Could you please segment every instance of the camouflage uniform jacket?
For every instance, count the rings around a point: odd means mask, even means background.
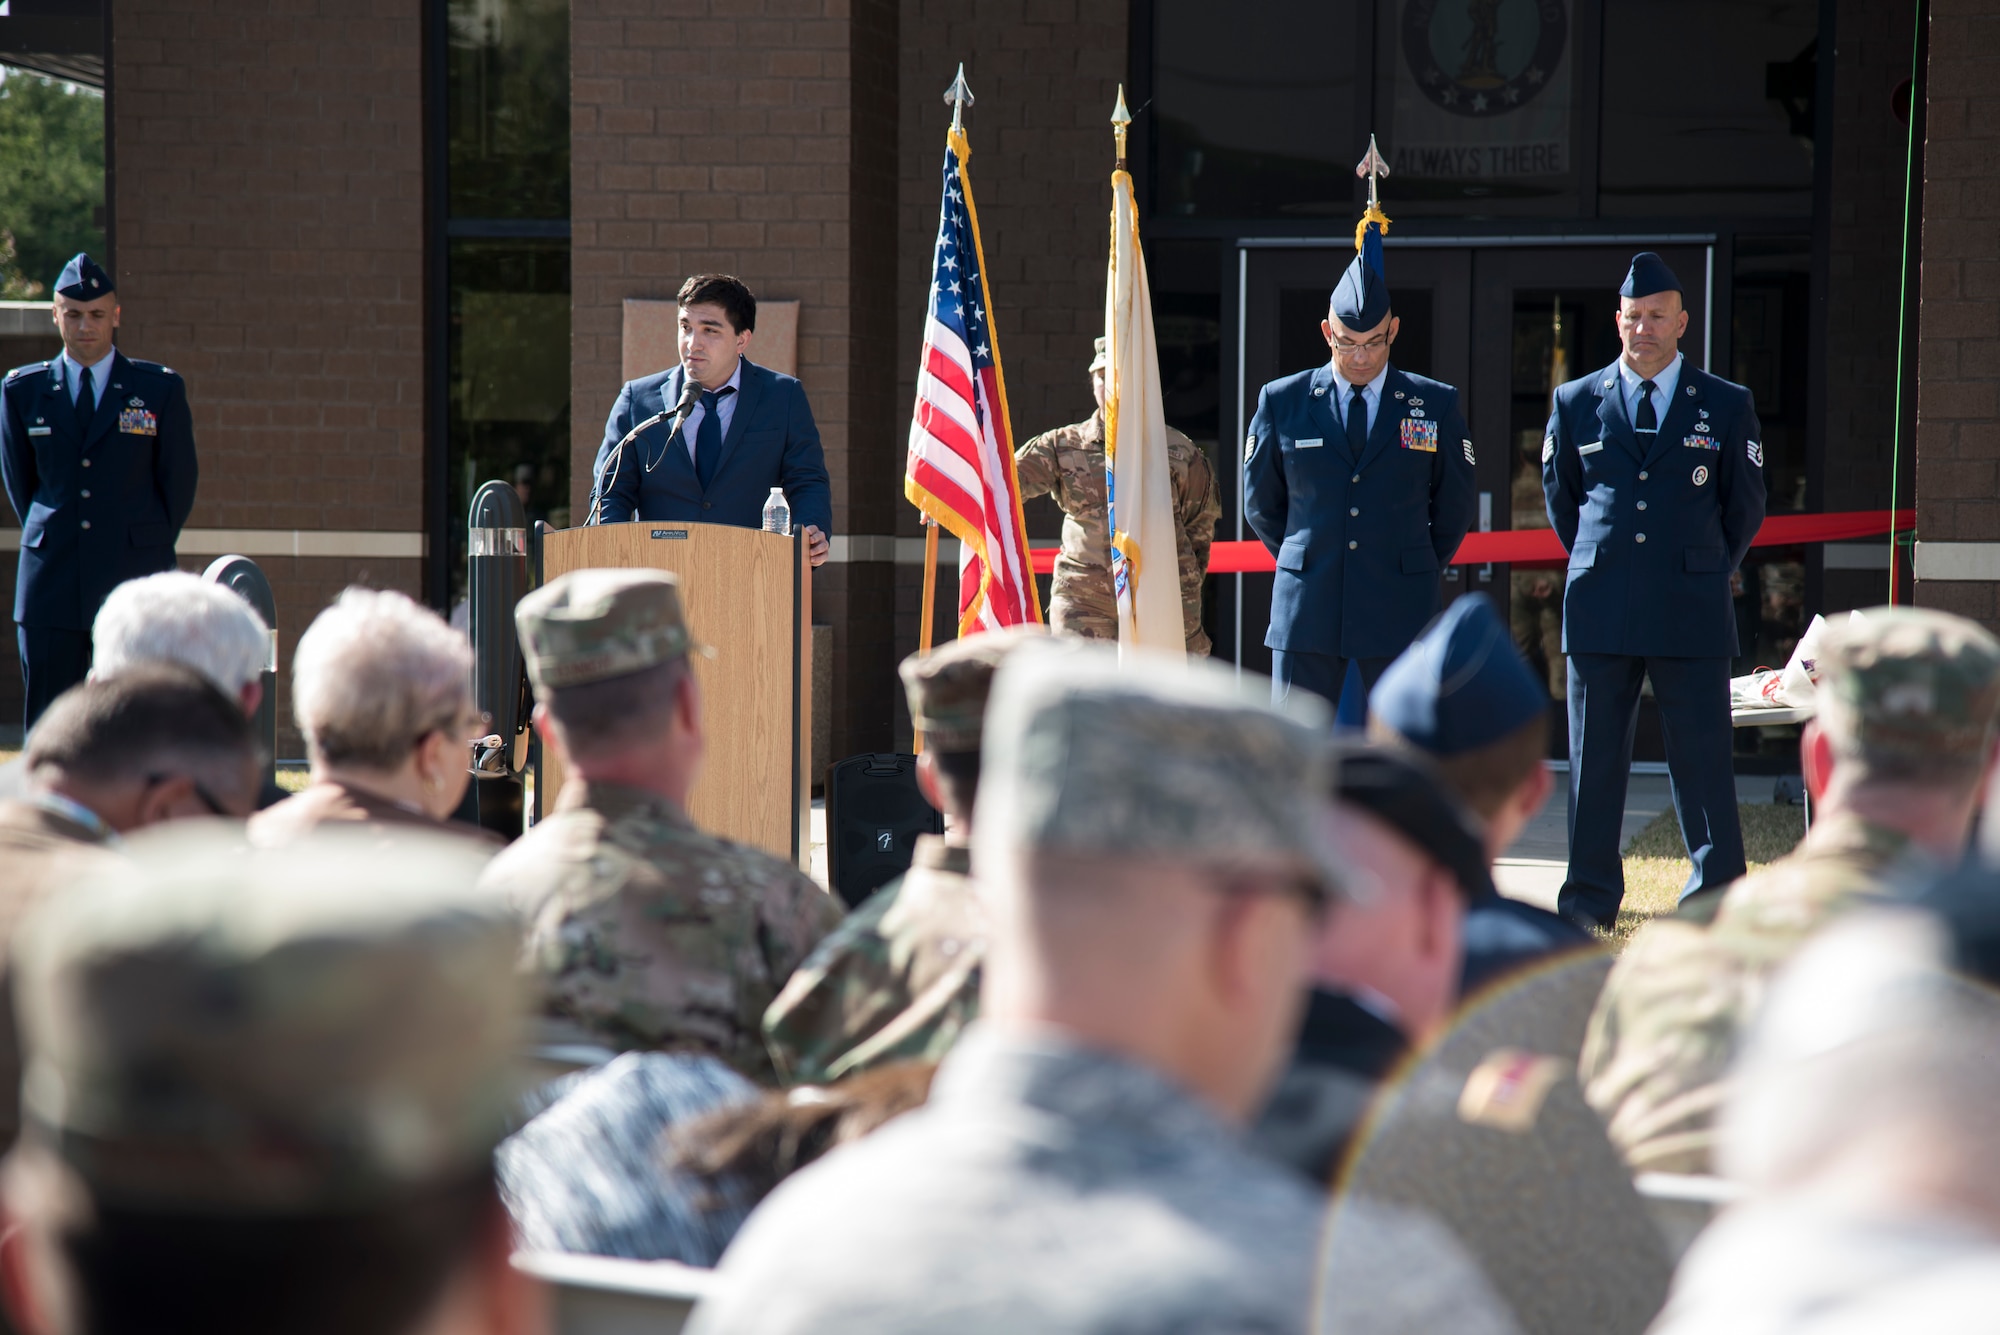
[[[791,1083],[826,1083],[885,1062],[910,1059],[938,1061],[977,1013],[985,940],[985,914],[970,874],[970,849],[925,835],[917,843],[910,872],[876,892],[826,937],[793,975],[764,1017],[764,1035],[781,1077]]]
[[[975,1024],[941,1065],[928,1103],[780,1183],[732,1242],[688,1328],[691,1334],[846,1335],[1132,1332],[1440,1332],[1499,1335],[1516,1329],[1476,1266],[1443,1228],[1426,1216],[1352,1196],[1345,1198],[1326,1244],[1327,1199],[1290,1173],[1252,1157],[1206,1104],[1162,1075],[1112,1053],[1086,1048],[1053,1029],[1000,1031]]]
[[[544,1014],[560,1022],[553,1031],[618,1050],[690,1050],[710,1052],[753,1079],[770,1085],[776,1078],[761,1038],[760,1018],[786,978],[840,918],[832,898],[794,868],[762,852],[698,830],[678,806],[657,794],[570,778],[553,813],[492,862],[483,883],[505,893],[525,923],[523,966],[542,981]]]
[[[1844,813],[1817,821],[1797,851],[1729,886],[1711,925],[1668,918],[1647,924],[1635,934],[1611,972],[1589,1024],[1579,1068],[1590,1103],[1608,1123],[1613,1142],[1633,1170],[1710,1174],[1716,1115],[1725,1096],[1727,1073],[1746,1029],[1772,978],[1817,928],[1836,915],[1865,901],[1891,895],[1925,863],[1902,834]]]
[[[1065,516],[1062,544],[1055,566],[1050,612],[1054,631],[1106,639],[1117,639],[1117,613],[1110,572],[1110,537],[1107,512],[1103,418],[1101,410],[1084,422],[1061,427],[1033,438],[1017,451],[1015,462],[1022,499],[1052,494]],[[1187,652],[1207,655],[1211,643],[1201,628],[1201,592],[1220,506],[1209,457],[1179,430],[1167,429],[1176,519]]]

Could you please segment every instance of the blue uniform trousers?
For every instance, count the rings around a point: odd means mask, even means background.
[[[1661,718],[1674,806],[1694,869],[1682,894],[1720,888],[1745,873],[1745,862],[1733,771],[1729,660],[1722,657],[1683,658],[1571,653],[1568,665],[1570,750],[1569,797],[1570,860],[1557,905],[1564,916],[1609,927],[1615,922],[1624,887],[1621,853],[1621,832],[1642,681],[1650,675]]]
[[[1273,649],[1273,703],[1282,703],[1295,688],[1319,695],[1332,707],[1337,707],[1340,702],[1350,660],[1340,655]],[[1359,670],[1364,697],[1394,658],[1384,657],[1359,657],[1352,660]]]
[[[24,723],[30,730],[49,704],[59,695],[85,678],[90,667],[92,648],[90,631],[19,625],[17,635],[25,692]]]

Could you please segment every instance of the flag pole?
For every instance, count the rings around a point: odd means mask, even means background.
[[[937,566],[939,539],[938,525],[929,515],[919,513],[925,532],[919,654],[927,654],[933,646]],[[960,61],[953,83],[945,92],[944,99],[952,108],[952,130],[961,130],[963,107],[975,101],[965,81],[964,66]],[[923,736],[921,730],[913,728],[913,754],[921,754],[923,750]]]

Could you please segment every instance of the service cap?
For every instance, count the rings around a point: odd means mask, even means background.
[[[1619,290],[1619,296],[1627,298],[1640,298],[1665,291],[1684,292],[1682,285],[1671,268],[1658,254],[1649,251],[1638,253],[1633,257],[1625,279]]]
[[[1402,748],[1361,744],[1341,750],[1336,759],[1332,792],[1339,800],[1380,819],[1452,874],[1468,902],[1490,894],[1492,882],[1483,840],[1472,819],[1422,758]]]
[[[1820,644],[1816,697],[1820,722],[1844,757],[1915,773],[1931,767],[1961,768],[1982,764],[2000,711],[2000,641],[1978,624],[1948,613],[1915,607],[1878,607],[1829,627]]]
[[[914,727],[925,734],[926,744],[941,753],[980,751],[984,717],[993,677],[1003,658],[1022,645],[1046,639],[1046,632],[1040,626],[1020,626],[954,640],[925,654],[906,657],[899,667]]]
[[[1100,335],[1094,341],[1094,356],[1088,370],[1093,373],[1099,370],[1108,368],[1109,362],[1109,356],[1106,337]]]
[[[1053,642],[1019,648],[998,670],[988,708],[975,845],[1000,852],[1031,851],[1178,860],[1250,868],[1285,865],[1319,881],[1330,892],[1339,886],[1338,861],[1324,841],[1317,818],[1327,789],[1329,715],[1322,701],[1298,695],[1281,707],[1268,703],[1269,682],[1202,662],[1181,662],[1168,655],[1128,654],[1093,645]]]
[[[1390,314],[1390,293],[1385,278],[1358,253],[1345,271],[1331,294],[1330,307],[1332,317],[1350,330],[1364,332],[1374,329]]]
[[[110,275],[86,253],[78,252],[65,266],[55,285],[56,294],[75,300],[92,301],[115,292],[115,285]]]
[[[1434,755],[1451,756],[1489,744],[1519,729],[1549,710],[1546,690],[1514,646],[1509,629],[1485,594],[1466,594],[1446,609],[1384,672],[1368,697],[1368,712],[1410,744]]]
[[[680,657],[697,648],[684,618],[677,576],[665,571],[633,569],[582,569],[562,575],[523,597],[514,613],[530,679],[538,693],[625,676]]]
[[[516,962],[520,932],[501,899],[474,888],[485,859],[458,840],[409,836],[388,849],[362,831],[322,833],[278,848],[251,848],[237,830],[200,823],[142,836],[130,845],[130,860],[55,898],[17,939],[13,959],[25,1050],[23,1142],[59,1157],[100,1202],[216,1213],[326,1212],[368,1208],[414,1188],[463,1180],[489,1163],[519,1094],[517,1062],[528,1031]]]

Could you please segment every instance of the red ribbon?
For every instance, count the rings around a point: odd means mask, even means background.
[[[1885,536],[1891,532],[1891,510],[1873,510],[1809,514],[1784,514],[1766,518],[1752,546],[1787,546]],[[1542,528],[1468,534],[1449,564],[1567,565],[1567,553],[1552,530]],[[1258,541],[1217,541],[1212,546],[1209,574],[1268,573],[1276,569],[1272,554]],[[1052,574],[1058,549],[1051,547],[1032,548],[1035,574]],[[1915,528],[1914,509],[1893,511],[1895,531],[1904,533]]]

